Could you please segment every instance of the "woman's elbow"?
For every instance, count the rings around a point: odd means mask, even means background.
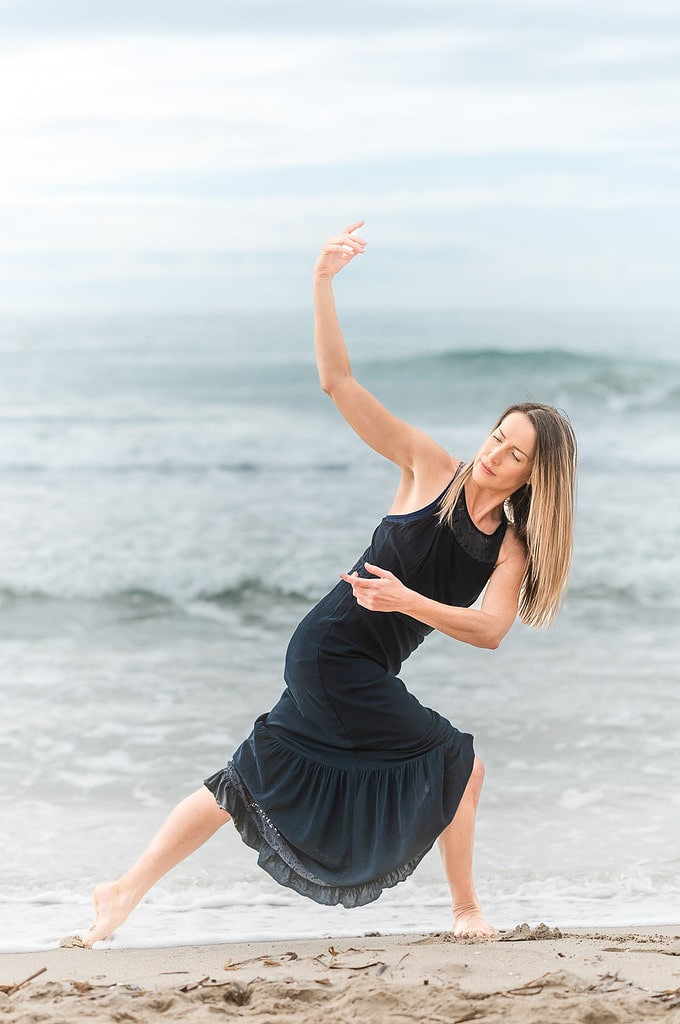
[[[499,647],[503,636],[500,637],[492,634],[486,634],[477,639],[474,645],[482,649],[495,650]]]
[[[495,624],[490,626],[484,631],[483,638],[478,646],[491,650],[497,650],[500,646],[510,627],[506,627],[499,624]]]
[[[496,650],[500,645],[503,636],[498,636],[485,631],[482,633],[475,633],[465,637],[455,634],[451,634],[454,638],[463,640],[470,645],[480,649]]]
[[[319,381],[321,390],[337,404],[338,398],[338,393],[343,386],[346,385],[348,380],[352,379],[350,375],[342,373],[319,373]]]

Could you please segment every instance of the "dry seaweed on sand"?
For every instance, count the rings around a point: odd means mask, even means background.
[[[289,951],[276,958],[270,954],[265,954],[240,961],[236,961],[226,960],[223,970],[228,971],[237,970],[243,967],[251,965],[255,963],[260,963],[265,966],[280,966],[288,962],[293,961],[298,959],[298,954],[293,951]]]
[[[19,982],[5,985],[0,984],[0,992],[8,996],[13,994],[33,980],[46,972],[47,968],[43,967],[33,974]]]

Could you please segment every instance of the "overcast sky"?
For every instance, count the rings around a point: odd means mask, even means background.
[[[680,7],[675,0],[555,0],[412,0],[333,4],[211,0],[123,0],[99,5],[87,0],[0,0],[0,310],[113,309],[202,310],[309,306],[309,272],[320,241],[352,219],[364,217],[368,251],[340,288],[355,307],[533,306],[677,308],[680,213]]]

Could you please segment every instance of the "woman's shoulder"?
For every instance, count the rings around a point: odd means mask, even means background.
[[[430,462],[421,466],[414,474],[414,484],[421,497],[429,495],[433,498],[439,495],[449,487],[463,465],[462,461],[452,456],[442,448],[439,448]]]
[[[498,562],[505,561],[520,561],[524,566],[528,556],[528,551],[524,540],[519,536],[515,527],[512,523],[508,521],[506,528],[504,537],[499,551]]]
[[[452,458],[444,449],[437,448],[435,456],[411,469],[403,469],[400,482],[388,513],[389,515],[410,514],[427,506],[442,495],[448,488],[462,464],[460,460]]]
[[[429,459],[423,460],[421,464],[414,467],[414,477],[431,484],[436,484],[441,481],[452,481],[463,465],[463,461],[451,455],[444,449],[437,445],[430,453]]]

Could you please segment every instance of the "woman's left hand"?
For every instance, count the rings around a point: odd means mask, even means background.
[[[366,245],[364,240],[355,236],[354,232],[364,225],[364,221],[362,220],[349,226],[339,235],[331,238],[325,243],[317,260],[314,271],[315,280],[330,280],[357,255],[364,252]]]
[[[408,592],[406,588],[392,572],[365,562],[365,569],[372,574],[371,578],[360,577],[356,572],[350,575],[346,574],[340,574],[340,578],[346,581],[352,588],[354,596],[360,606],[372,611],[389,612],[402,610],[404,598]]]

